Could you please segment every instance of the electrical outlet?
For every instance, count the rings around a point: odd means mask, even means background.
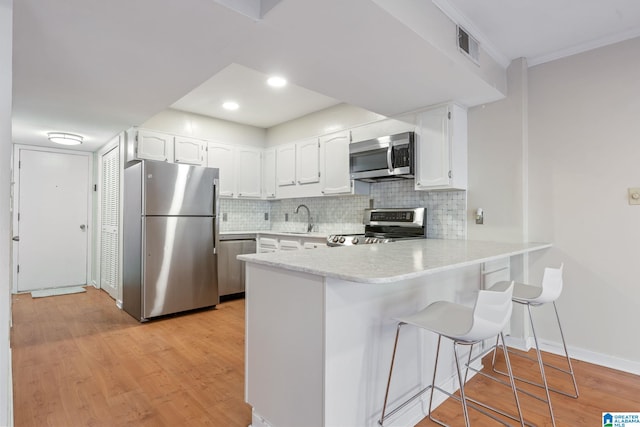
[[[632,205],[640,205],[640,188],[629,188],[628,191],[628,196],[629,204]]]

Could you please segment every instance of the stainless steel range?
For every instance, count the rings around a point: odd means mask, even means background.
[[[384,208],[380,209],[368,209],[364,211],[363,223],[365,226],[365,234],[339,235],[328,235],[327,240],[327,246],[348,246],[364,244],[378,244],[410,239],[426,238],[426,212],[425,208]]]

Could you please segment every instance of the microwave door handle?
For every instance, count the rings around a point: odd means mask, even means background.
[[[388,145],[387,154],[387,161],[388,169],[390,173],[393,173],[394,168],[393,165],[393,146],[391,143]]]

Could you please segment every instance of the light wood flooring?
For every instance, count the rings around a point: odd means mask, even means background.
[[[28,294],[14,295],[12,336],[15,427],[132,426],[194,426],[247,427],[251,421],[250,407],[244,401],[244,300],[235,300],[222,303],[215,309],[140,324],[123,311],[117,309],[106,293],[89,287],[85,293],[34,299]],[[581,396],[577,400],[552,394],[557,426],[599,426],[602,411],[640,411],[640,377],[576,361],[574,367],[577,373]],[[507,411],[513,407],[509,388],[475,377],[466,388],[468,394],[502,404]],[[545,405],[531,398],[520,395],[525,418],[539,426],[550,425]],[[438,408],[436,415],[455,426],[463,424],[458,402],[450,401]],[[519,372],[536,372],[536,367],[524,359],[512,357],[513,369]],[[476,426],[495,425],[471,410],[471,423]],[[434,425],[425,419],[418,426]],[[561,378],[556,375],[550,381],[557,383]]]

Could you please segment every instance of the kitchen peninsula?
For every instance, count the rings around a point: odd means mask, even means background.
[[[246,263],[246,346],[245,399],[253,408],[252,427],[327,426],[375,426],[379,417],[388,373],[396,324],[394,317],[414,312],[437,300],[448,300],[472,305],[478,289],[509,278],[511,257],[552,247],[546,243],[507,243],[458,240],[418,239],[381,245],[365,245],[280,253],[242,255],[237,257]],[[430,384],[436,337],[408,328],[401,338],[403,342],[397,356],[390,396],[390,406]],[[391,420],[389,425],[413,425],[423,418],[426,410],[418,399]],[[442,363],[437,380],[443,387],[452,389],[453,365]]]

